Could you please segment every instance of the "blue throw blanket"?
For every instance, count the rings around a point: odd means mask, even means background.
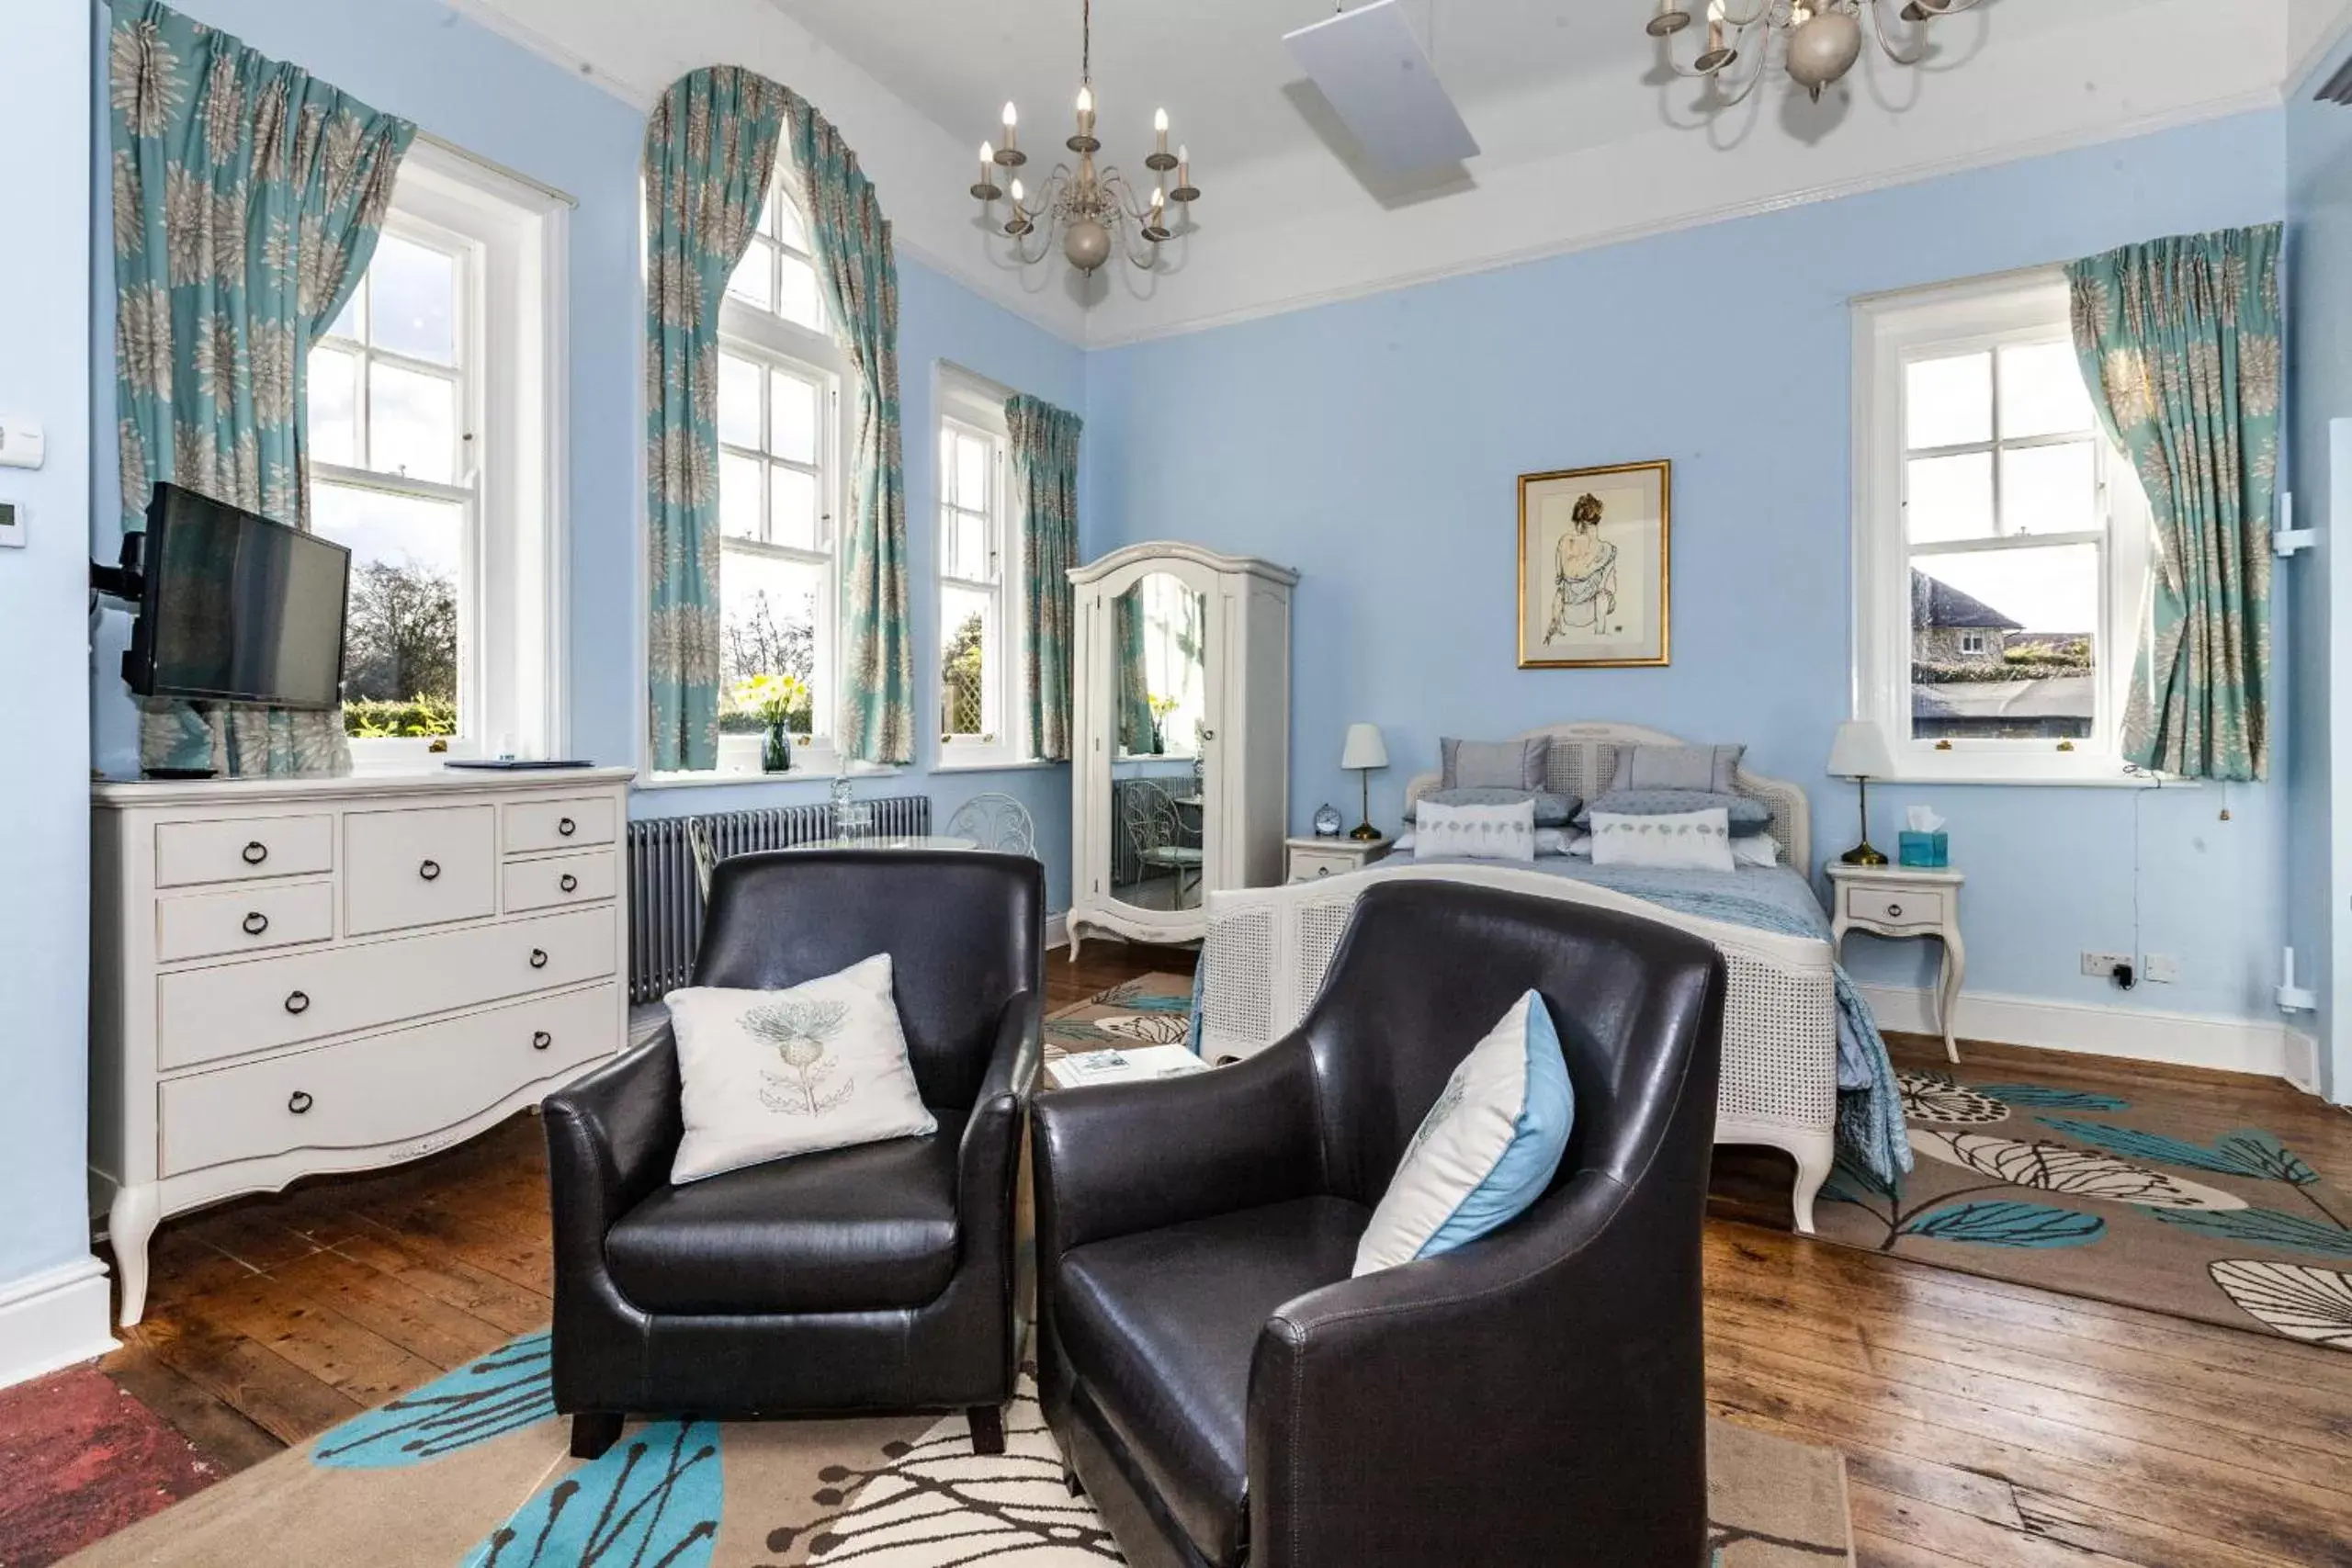
[[[1573,863],[1575,879],[1610,887],[1686,914],[1791,936],[1828,939],[1831,926],[1800,874],[1788,868],[1742,870],[1729,874],[1595,866],[1572,857],[1551,857],[1535,863],[1546,871]],[[1872,1012],[1841,964],[1834,969],[1834,996],[1838,1013],[1838,1089],[1836,1133],[1839,1152],[1889,1185],[1913,1167],[1899,1085]]]
[[[1537,859],[1531,869],[1610,888],[1684,914],[1791,936],[1828,940],[1831,925],[1803,875],[1791,868],[1745,868],[1730,873],[1597,866],[1582,857],[1547,856]],[[1913,1165],[1895,1073],[1869,1006],[1841,964],[1834,969],[1834,998],[1838,1012],[1838,1098],[1836,1136],[1840,1154],[1890,1186]],[[1197,1051],[1200,1035],[1201,972],[1196,971],[1193,1042]],[[1395,863],[1447,863],[1408,857]]]

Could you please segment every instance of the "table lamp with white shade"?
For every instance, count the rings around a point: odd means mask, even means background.
[[[1363,819],[1349,836],[1355,840],[1364,841],[1377,840],[1383,834],[1369,822],[1369,771],[1388,767],[1389,761],[1382,733],[1377,726],[1368,723],[1356,723],[1350,726],[1346,737],[1341,765],[1343,769],[1359,771],[1363,787]]]
[[[1884,866],[1888,859],[1869,843],[1868,832],[1867,781],[1871,777],[1891,777],[1894,764],[1883,732],[1876,721],[1861,720],[1841,724],[1834,740],[1826,770],[1830,775],[1856,779],[1860,790],[1861,841],[1840,858],[1849,865]]]

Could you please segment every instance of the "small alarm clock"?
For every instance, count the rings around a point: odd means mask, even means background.
[[[1342,817],[1336,807],[1326,803],[1317,810],[1312,819],[1315,836],[1320,838],[1336,838],[1340,836],[1342,829]]]

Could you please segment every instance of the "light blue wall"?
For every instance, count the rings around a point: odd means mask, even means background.
[[[8,185],[0,204],[10,235],[0,259],[0,412],[44,424],[48,457],[39,471],[0,467],[0,497],[26,509],[29,547],[0,549],[0,731],[10,742],[4,809],[0,811],[0,1286],[85,1254],[85,1055],[88,939],[87,712],[82,695],[85,660],[90,468],[87,413],[89,188],[75,156],[41,156],[91,120],[91,17],[82,6],[47,6],[12,10],[0,52],[0,146],[10,148]]]
[[[604,763],[636,762],[645,708],[636,641],[639,570],[641,268],[638,172],[644,120],[638,109],[427,0],[176,0],[186,13],[235,33],[257,50],[294,61],[368,102],[468,150],[576,197],[571,237],[571,458],[572,750]],[[931,793],[940,820],[971,793],[999,788],[1024,798],[1037,820],[1055,908],[1068,906],[1067,769],[931,775],[937,736],[922,734],[938,701],[932,388],[934,362],[942,358],[1075,410],[1084,402],[1083,354],[915,263],[902,258],[900,359],[919,682],[918,767],[859,785],[864,793]],[[96,664],[99,765],[124,775],[136,772],[135,716],[113,668],[127,623],[116,615]],[[822,799],[820,783],[639,791],[631,804],[635,815],[660,815]],[[119,484],[109,465],[100,482],[98,552],[111,557]],[[99,357],[97,429],[113,426],[110,346]],[[110,344],[111,257],[97,257],[102,343]]]
[[[1854,797],[1822,769],[1850,691],[1850,298],[2078,256],[2160,233],[2278,220],[2285,209],[2283,123],[2274,110],[1093,355],[1088,367],[1088,498],[1099,547],[1175,536],[1296,567],[1292,827],[1325,800],[1352,802],[1356,784],[1336,766],[1349,721],[1382,724],[1396,765],[1374,781],[1375,819],[1394,824],[1407,778],[1434,765],[1440,732],[1482,737],[1570,717],[1644,722],[1695,739],[1748,741],[1754,766],[1812,788],[1821,852],[1852,841]],[[2271,787],[2164,790],[1896,788],[1873,792],[1882,843],[1905,805],[1929,802],[1951,819],[1955,861],[1966,871],[1972,991],[2267,1019],[2282,924],[2282,807]],[[1514,477],[1523,472],[1664,457],[1674,460],[1674,665],[1668,671],[1521,671],[1513,668]],[[2122,995],[2079,974],[2079,950],[2132,951],[2179,954],[2183,981]],[[1925,985],[1932,951],[1856,939],[1849,957],[1865,979]]]
[[[2352,980],[2352,919],[2335,918],[2352,882],[2352,844],[2337,840],[2352,831],[2352,817],[2335,809],[2330,787],[2332,750],[2352,748],[2352,727],[2336,717],[2336,694],[2352,691],[2352,624],[2331,611],[2332,584],[2352,592],[2352,558],[2339,544],[2335,511],[2352,502],[2332,481],[2329,423],[2352,417],[2352,109],[2311,101],[2313,94],[2352,50],[2340,48],[2291,97],[2286,114],[2290,184],[2290,479],[2297,525],[2320,531],[2320,547],[2279,564],[2278,592],[2287,614],[2278,651],[2299,721],[2290,733],[2283,773],[2292,805],[2287,895],[2290,939],[2299,953],[2300,981],[2319,992],[2320,1010],[2296,1023],[2323,1042],[2322,1066],[2332,1099],[2352,1101],[2352,1018],[2335,1001]]]

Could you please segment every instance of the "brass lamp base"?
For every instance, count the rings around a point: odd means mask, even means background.
[[[1846,852],[1841,858],[1842,863],[1851,865],[1875,867],[1889,864],[1887,857],[1866,841]]]
[[[1368,783],[1369,770],[1359,770],[1362,791],[1362,821],[1348,836],[1353,840],[1363,842],[1375,841],[1383,837],[1381,831],[1369,822]]]

